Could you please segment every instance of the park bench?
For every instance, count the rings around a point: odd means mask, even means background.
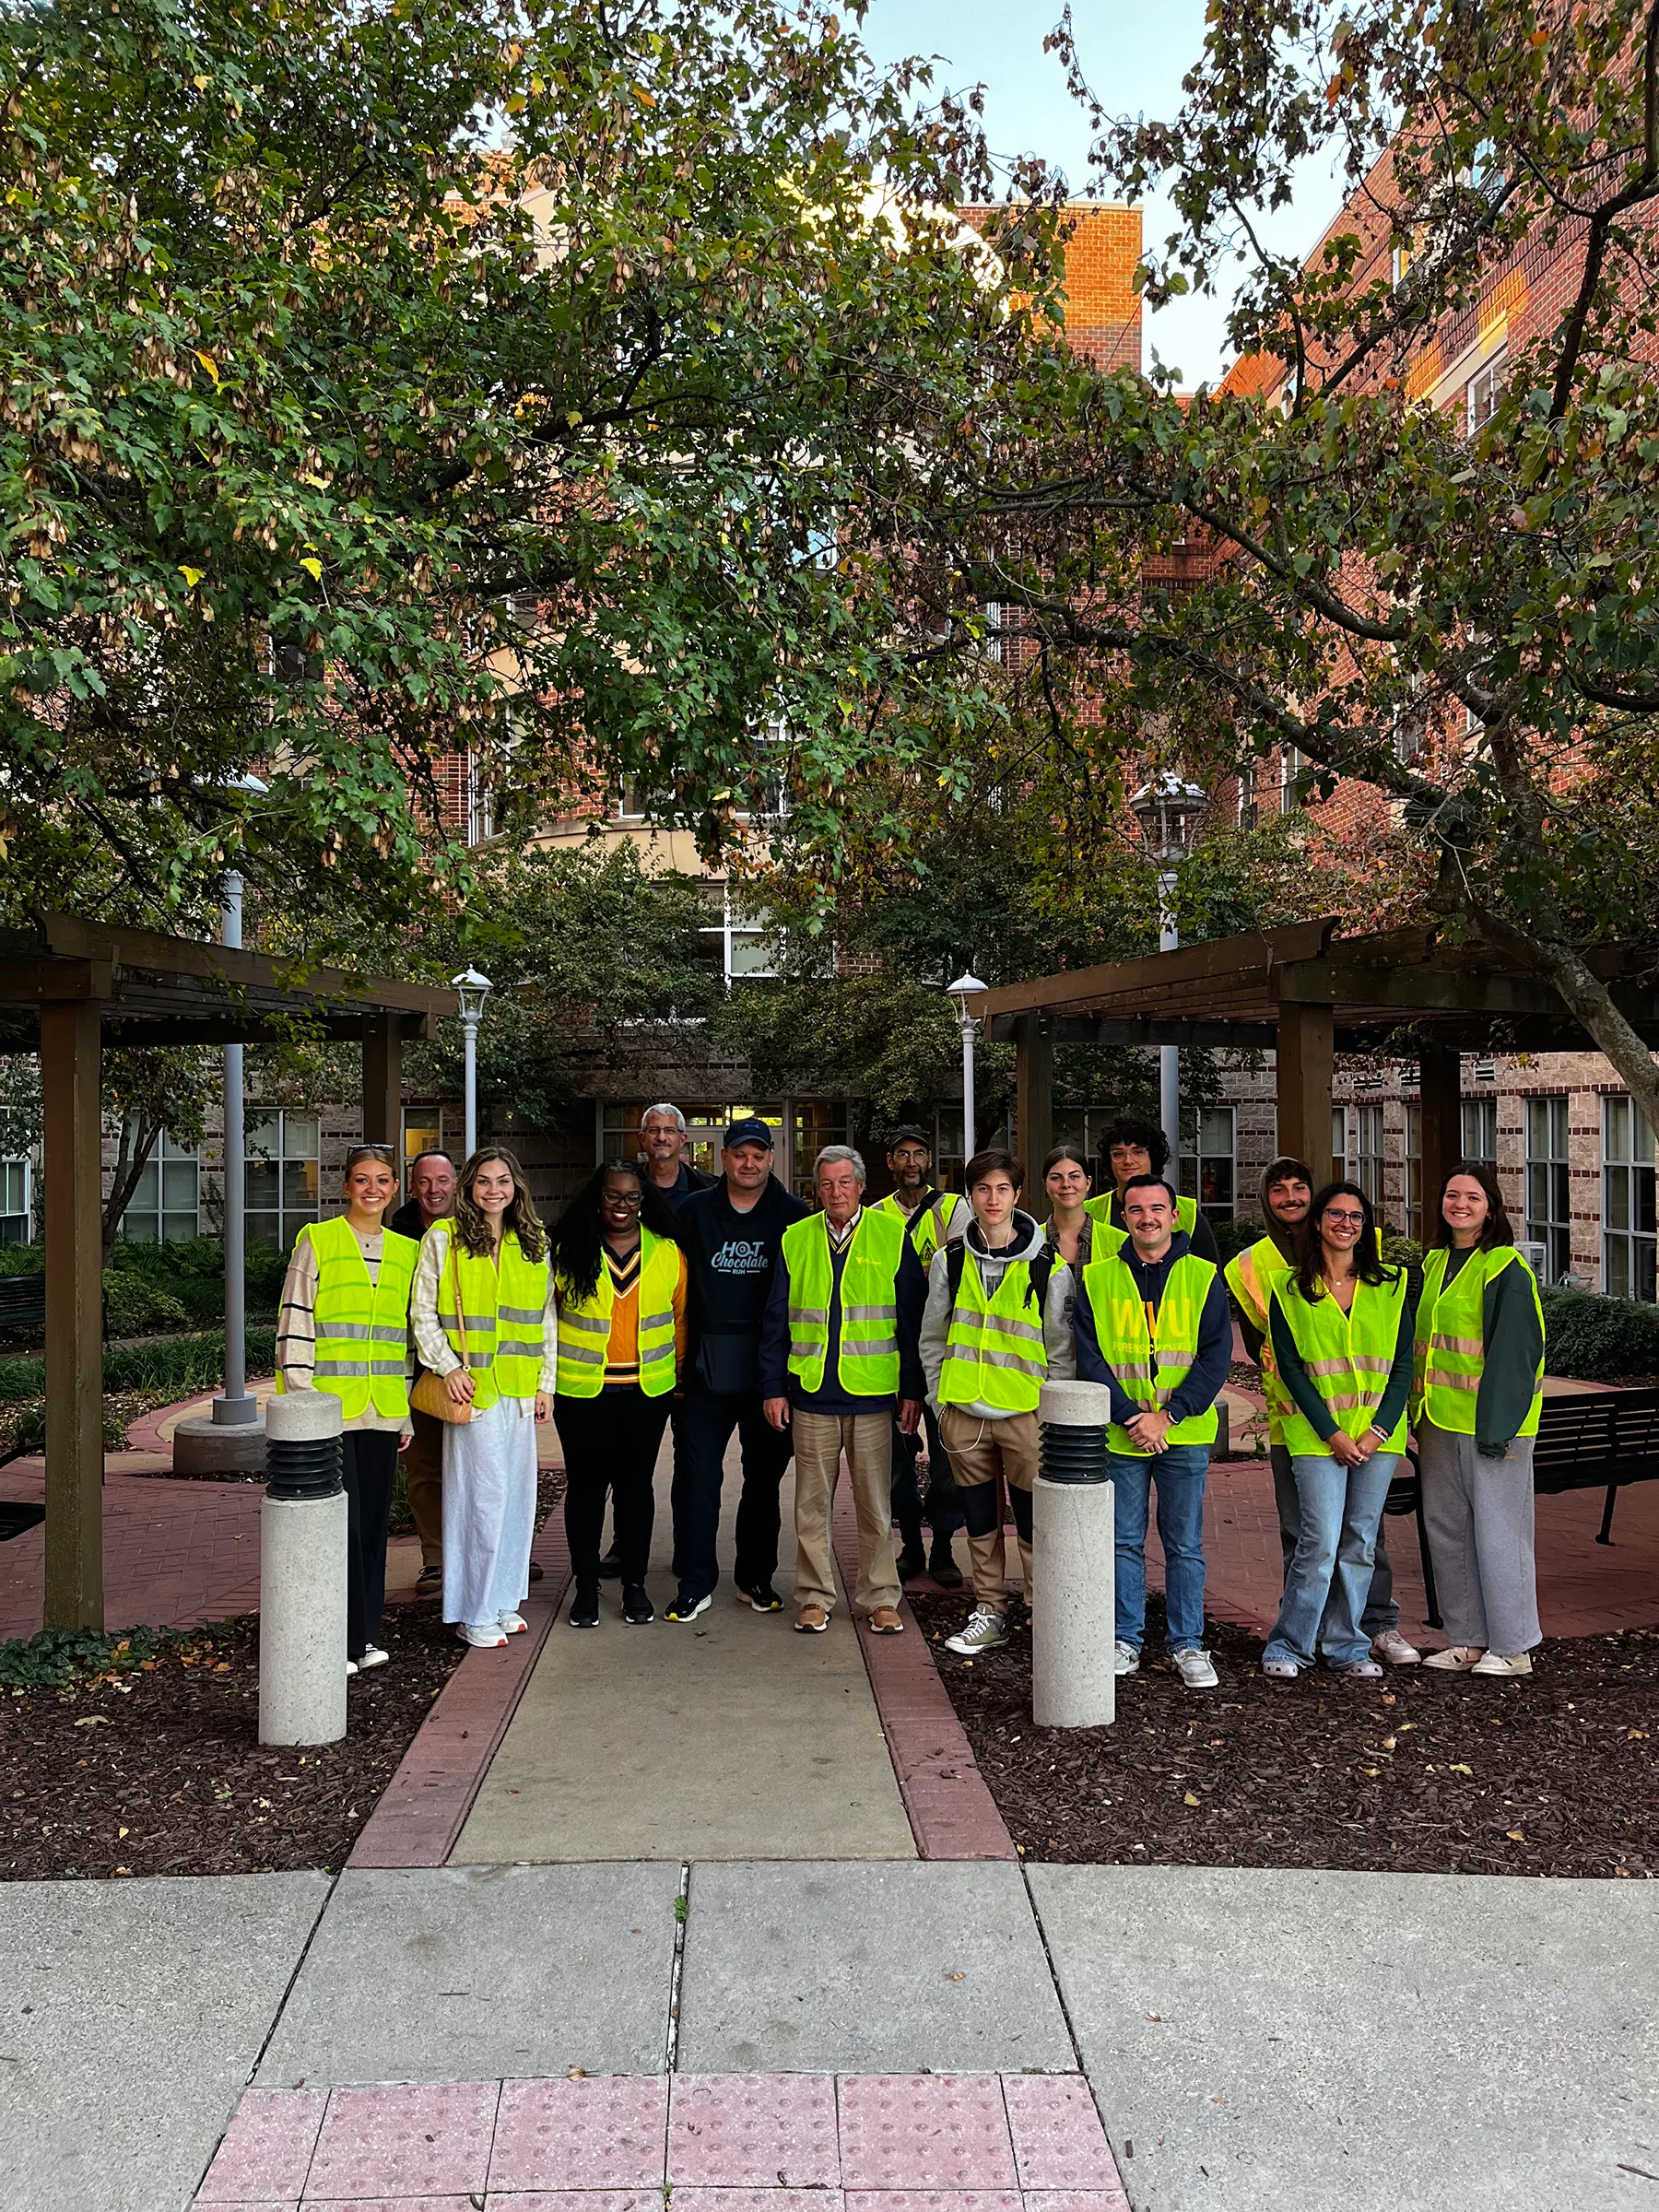
[[[1597,1542],[1609,1546],[1618,1491],[1628,1483],[1659,1478],[1659,1388],[1642,1387],[1546,1395],[1534,1452],[1534,1495],[1557,1495],[1581,1489],[1605,1489],[1606,1499]],[[1407,1447],[1408,1472],[1399,1473],[1391,1484],[1384,1510],[1389,1516],[1413,1515],[1417,1523],[1430,1625],[1441,1627],[1422,1508],[1420,1473],[1415,1446]]]
[[[0,1331],[40,1334],[45,1325],[45,1274],[41,1271],[0,1277]]]

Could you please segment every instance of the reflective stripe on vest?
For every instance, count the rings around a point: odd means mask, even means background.
[[[1033,1295],[1030,1261],[1018,1258],[1006,1264],[994,1295],[986,1297],[978,1252],[970,1244],[965,1251],[961,1278],[950,1316],[938,1391],[940,1405],[982,1405],[1010,1414],[1034,1410],[1048,1369],[1041,1312]]]
[[[641,1227],[641,1253],[637,1291],[639,1387],[647,1397],[665,1394],[674,1388],[677,1370],[673,1300],[680,1281],[682,1259],[677,1244]],[[594,1397],[603,1391],[616,1298],[614,1284],[602,1254],[599,1276],[592,1297],[579,1301],[569,1297],[567,1287],[560,1283],[557,1324],[557,1393],[563,1396]]]
[[[1414,1401],[1433,1426],[1447,1433],[1475,1435],[1478,1389],[1484,1368],[1484,1300],[1487,1286],[1512,1265],[1524,1269],[1543,1335],[1544,1318],[1536,1280],[1524,1256],[1512,1245],[1472,1252],[1448,1288],[1445,1284],[1449,1251],[1438,1246],[1424,1256],[1422,1293],[1417,1314],[1414,1372]],[[1543,1357],[1535,1372],[1530,1407],[1518,1433],[1524,1438],[1536,1435],[1541,1418]]]
[[[1288,1324],[1305,1371],[1342,1432],[1358,1440],[1371,1428],[1391,1378],[1407,1283],[1404,1268],[1393,1282],[1356,1284],[1351,1312],[1345,1314],[1337,1300],[1328,1293],[1310,1304],[1289,1273],[1274,1286],[1272,1297]],[[1282,1441],[1292,1454],[1325,1456],[1330,1448],[1288,1395]],[[1407,1423],[1405,1409],[1380,1450],[1396,1453],[1405,1448]]]
[[[836,1379],[849,1395],[894,1397],[900,1382],[896,1288],[907,1235],[903,1217],[874,1206],[864,1208],[842,1263],[838,1288],[825,1217],[821,1212],[790,1223],[781,1241],[790,1285],[788,1369],[808,1395],[823,1388],[828,1353],[830,1296],[839,1298],[840,1335]]]
[[[1277,1373],[1269,1324],[1268,1303],[1276,1284],[1288,1279],[1294,1271],[1272,1238],[1265,1236],[1228,1263],[1223,1277],[1255,1327],[1262,1332],[1260,1364],[1271,1445],[1284,1443],[1284,1421],[1292,1403]]]
[[[314,1307],[315,1334],[313,1380],[315,1387],[341,1399],[342,1418],[349,1422],[372,1407],[385,1418],[403,1419],[408,1412],[406,1361],[409,1298],[419,1249],[418,1241],[384,1230],[378,1276],[372,1286],[360,1244],[347,1218],[308,1224],[300,1232],[310,1242],[319,1268]]]
[[[453,1350],[460,1357],[460,1335],[453,1301],[457,1278],[467,1342],[466,1365],[475,1377],[474,1407],[484,1412],[500,1397],[523,1399],[536,1395],[545,1352],[545,1310],[549,1271],[547,1259],[532,1263],[524,1257],[514,1231],[505,1232],[497,1259],[472,1254],[457,1245],[453,1261],[447,1252],[438,1277],[438,1318]],[[455,1233],[453,1219],[435,1224],[429,1236],[442,1234],[447,1241]]]
[[[1114,1249],[1107,1256],[1092,1260],[1083,1273],[1100,1352],[1125,1394],[1147,1409],[1166,1406],[1195,1361],[1201,1319],[1217,1266],[1187,1252],[1169,1269],[1156,1321],[1156,1342],[1148,1335],[1146,1307],[1132,1270]],[[1219,1425],[1214,1405],[1176,1423],[1166,1432],[1165,1446],[1214,1441]],[[1108,1426],[1108,1450],[1134,1456],[1148,1456],[1120,1423]]]

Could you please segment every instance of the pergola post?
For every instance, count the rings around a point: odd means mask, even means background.
[[[1312,1170],[1316,1185],[1331,1173],[1331,1109],[1334,1077],[1334,1018],[1331,1006],[1282,1001],[1277,1010],[1277,1088],[1279,1153],[1303,1159]]]
[[[364,1142],[388,1144],[400,1153],[402,1135],[402,1035],[397,1014],[383,1011],[366,1018],[362,1044],[363,1133]],[[401,1187],[402,1158],[395,1162]]]
[[[1041,1162],[1053,1145],[1053,1047],[1050,1023],[1038,1015],[1023,1015],[1017,1023],[1016,1144],[1026,1169],[1025,1204],[1033,1211],[1041,1195],[1038,1184]]]
[[[44,1119],[44,1220],[46,1319],[45,1626],[63,1630],[100,1629],[104,1626],[101,1542],[102,1411],[100,1006],[97,1001],[43,1002],[40,1016]]]
[[[1420,1166],[1422,1194],[1422,1240],[1426,1245],[1431,1239],[1438,1223],[1438,1201],[1446,1179],[1462,1160],[1461,1091],[1461,1053],[1441,1043],[1424,1043],[1419,1053]]]

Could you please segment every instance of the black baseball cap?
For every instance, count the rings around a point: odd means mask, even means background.
[[[724,1136],[724,1147],[729,1149],[745,1143],[756,1143],[771,1151],[775,1147],[774,1134],[769,1124],[759,1116],[748,1116],[729,1124]]]
[[[919,1124],[909,1124],[899,1126],[889,1134],[887,1148],[890,1154],[900,1143],[911,1142],[922,1145],[931,1153],[933,1149],[933,1139],[930,1134]]]

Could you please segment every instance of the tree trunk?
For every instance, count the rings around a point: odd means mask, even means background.
[[[150,1124],[140,1115],[135,1142],[129,1153],[129,1117],[123,1115],[118,1152],[112,1185],[102,1211],[102,1253],[104,1265],[108,1267],[118,1229],[135,1191],[137,1182],[161,1135],[161,1124]]]
[[[1651,1128],[1659,1134],[1659,1062],[1615,1004],[1608,989],[1576,948],[1546,936],[1528,937],[1480,910],[1476,910],[1483,933],[1543,981],[1549,982],[1621,1077]]]

